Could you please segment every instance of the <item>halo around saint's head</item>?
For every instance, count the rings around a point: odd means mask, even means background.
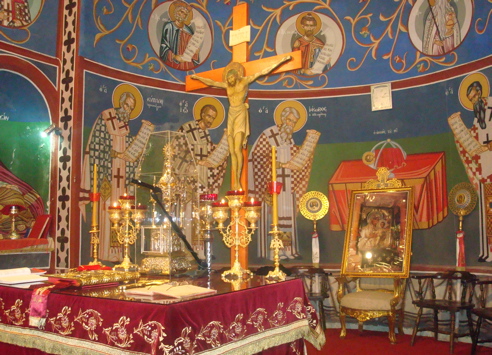
[[[141,113],[143,109],[143,99],[142,95],[138,89],[134,86],[130,84],[119,84],[114,90],[112,99],[113,103],[113,107],[118,108],[120,107],[120,98],[122,94],[126,92],[130,92],[135,98],[135,106],[133,110],[130,115],[130,119],[132,120],[138,117]]]
[[[480,73],[473,73],[464,78],[460,85],[459,90],[459,99],[462,106],[468,110],[473,111],[473,105],[470,101],[467,96],[467,92],[469,85],[476,81],[480,82],[482,89],[482,97],[488,97],[490,92],[490,87],[488,79],[484,74]]]
[[[224,120],[225,114],[225,110],[222,104],[218,99],[211,97],[201,97],[195,104],[193,108],[193,116],[197,121],[200,117],[200,114],[203,107],[207,105],[211,105],[215,107],[217,111],[217,115],[209,129],[214,129],[221,125]]]
[[[304,12],[297,17],[296,22],[296,28],[298,32],[299,33],[303,35],[304,34],[304,30],[302,27],[301,22],[303,18],[307,15],[311,15],[316,21],[317,24],[313,32],[315,35],[321,30],[322,22],[320,16],[313,12]]]
[[[274,113],[274,118],[275,122],[279,127],[282,123],[281,115],[283,110],[287,107],[292,107],[296,109],[299,113],[300,117],[296,124],[294,128],[294,132],[298,131],[306,124],[307,120],[307,110],[303,104],[295,100],[289,100],[281,103],[277,106]]]
[[[175,15],[175,11],[176,7],[183,7],[187,9],[188,13],[187,17],[184,22],[186,25],[190,25],[191,22],[193,18],[193,13],[192,8],[189,4],[184,1],[180,0],[176,0],[171,3],[168,11],[170,19],[174,22],[176,19]]]
[[[225,68],[222,74],[223,83],[224,82],[226,82],[227,74],[228,76],[229,71],[234,70],[237,72],[240,77],[244,77],[245,70],[242,64],[241,64],[237,62],[230,62]]]

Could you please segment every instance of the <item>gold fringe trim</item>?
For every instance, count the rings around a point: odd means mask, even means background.
[[[34,348],[51,354],[66,355],[136,355],[144,353],[127,350],[86,340],[80,340],[34,329],[24,328],[0,324],[0,342],[7,343],[28,348]],[[283,326],[268,329],[260,333],[253,334],[235,342],[225,344],[216,348],[204,351],[196,354],[211,355],[244,355],[256,353],[280,345],[292,342],[299,339],[304,338],[320,351],[325,342],[325,336],[319,324],[316,330],[312,330],[309,326],[307,319],[303,319],[296,322]]]
[[[80,340],[38,330],[11,326],[0,324],[0,342],[2,342],[27,348],[34,348],[51,354],[62,355],[139,355],[145,353],[130,351],[86,340]]]
[[[302,338],[308,341],[320,351],[325,342],[325,335],[320,325],[313,331],[309,326],[308,319],[304,319],[282,326],[268,329],[260,333],[256,333],[234,342],[225,344],[219,347],[198,353],[205,355],[243,355],[254,354],[270,348],[295,341]]]

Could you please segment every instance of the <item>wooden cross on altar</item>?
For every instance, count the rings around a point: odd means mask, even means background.
[[[293,52],[253,61],[249,62],[249,43],[245,41],[241,43],[233,45],[231,63],[240,63],[244,68],[244,77],[257,75],[268,68],[276,66],[274,70],[270,72],[272,74],[290,71],[302,68],[302,60],[300,51]],[[232,189],[237,190],[243,187],[247,192],[248,180],[247,173],[248,169],[247,148],[242,148],[242,166],[238,167],[239,175],[235,170],[233,157],[231,156],[232,165],[231,170],[231,181]],[[236,31],[241,29],[249,24],[249,4],[243,3],[233,7],[233,26],[232,30]],[[220,68],[206,72],[199,73],[199,77],[208,80],[216,82],[222,82],[225,68]],[[212,86],[195,79],[190,75],[186,76],[185,91],[192,91]],[[240,248],[240,261],[243,267],[246,268],[247,260],[247,248]],[[293,58],[277,67],[277,63],[280,63],[287,55]],[[233,258],[234,252],[232,247],[231,252],[231,261]],[[231,104],[231,98],[228,90],[229,103]],[[228,139],[231,152],[231,140]],[[239,187],[237,181],[240,181]]]

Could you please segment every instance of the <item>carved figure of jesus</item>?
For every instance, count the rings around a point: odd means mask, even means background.
[[[229,148],[229,152],[231,156],[231,170],[234,176],[232,183],[232,189],[235,190],[241,189],[246,190],[248,186],[241,186],[240,179],[243,167],[243,158],[242,149],[245,149],[247,145],[247,140],[250,133],[248,106],[246,102],[249,85],[260,77],[269,74],[278,67],[292,58],[291,56],[285,56],[278,62],[269,67],[265,68],[257,73],[248,76],[244,76],[244,68],[240,63],[234,62],[227,65],[223,73],[223,81],[221,82],[195,75],[190,76],[193,79],[198,80],[208,86],[226,89],[229,105],[227,127],[227,135]]]

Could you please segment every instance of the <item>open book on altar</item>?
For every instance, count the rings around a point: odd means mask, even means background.
[[[179,285],[165,284],[163,285],[158,285],[145,287],[135,288],[125,290],[126,294],[131,296],[150,297],[158,296],[160,295],[178,299],[216,294],[216,290],[193,285]]]
[[[46,271],[38,269],[32,269],[25,267],[21,268],[5,269],[0,270],[0,284],[9,284],[30,283],[34,282],[47,281],[47,278],[39,275],[46,273]]]

